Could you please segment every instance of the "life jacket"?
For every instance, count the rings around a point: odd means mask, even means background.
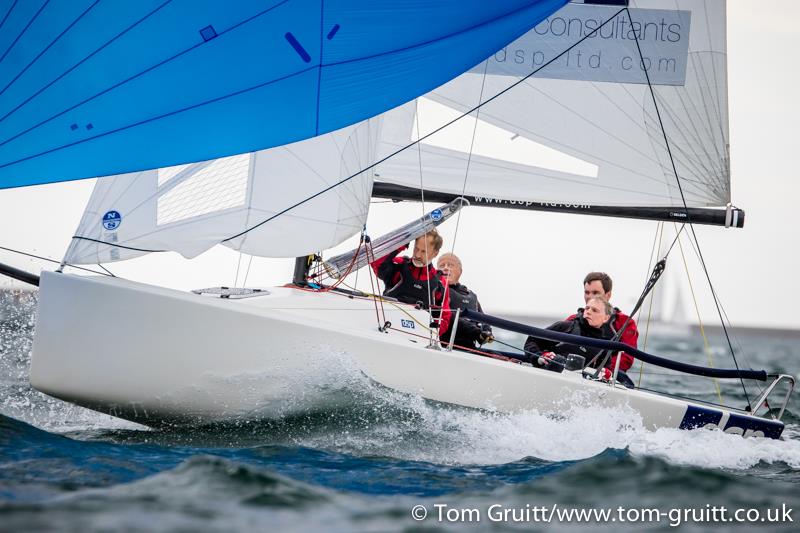
[[[476,294],[469,290],[466,286],[459,283],[459,284],[450,285],[450,297],[451,307],[455,309],[459,308],[463,311],[469,309],[469,310],[478,311],[478,302]]]
[[[419,280],[412,274],[410,258],[404,257],[402,263],[395,263],[401,279],[393,286],[384,291],[385,296],[393,297],[402,302],[412,304],[420,303],[425,308],[441,306],[445,288],[441,280],[442,272],[434,269],[432,266],[428,265],[429,280]],[[437,290],[440,296],[438,300],[436,296]]]

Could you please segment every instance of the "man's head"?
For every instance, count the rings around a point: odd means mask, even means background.
[[[414,243],[413,253],[411,259],[413,264],[418,267],[423,267],[431,263],[438,254],[443,242],[442,238],[435,229],[417,238]]]
[[[591,272],[584,278],[584,301],[588,304],[590,298],[597,296],[602,296],[608,303],[611,299],[612,287],[612,281],[608,274],[601,272]]]
[[[591,296],[586,302],[583,314],[584,318],[589,325],[593,327],[599,327],[608,321],[612,312],[612,308],[608,301],[601,296]]]
[[[453,253],[445,253],[440,256],[436,267],[445,274],[449,284],[458,284],[462,273],[462,264],[460,259]]]

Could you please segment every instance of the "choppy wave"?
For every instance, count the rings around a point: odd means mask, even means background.
[[[694,506],[698,501],[736,505],[792,503],[800,509],[800,420],[800,403],[795,395],[784,418],[788,425],[782,440],[748,439],[715,431],[646,430],[635,411],[606,409],[569,398],[558,417],[530,411],[510,415],[444,405],[384,388],[368,379],[343,357],[332,358],[339,366],[318,369],[331,379],[323,383],[310,379],[293,386],[284,415],[207,427],[150,429],[64,403],[30,389],[27,377],[35,304],[0,322],[0,524],[11,529],[46,529],[237,530],[263,528],[265,515],[275,530],[393,530],[412,525],[407,516],[412,504],[445,501],[480,507],[496,501],[512,505],[577,502],[584,506],[653,505]],[[681,394],[702,391],[713,401],[714,393],[696,382],[646,372],[644,377]],[[722,385],[724,399],[744,404],[745,400],[734,382]],[[670,341],[669,348],[683,354],[692,351],[693,344]],[[311,395],[325,401],[308,403]]]

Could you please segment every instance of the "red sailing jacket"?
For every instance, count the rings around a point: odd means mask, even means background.
[[[638,348],[638,332],[636,322],[632,319],[619,339],[621,342],[634,348]],[[610,365],[606,365],[613,370],[618,354],[621,354],[622,358],[620,362],[620,370],[625,371],[629,370],[632,366],[635,360],[633,356],[623,352],[618,352],[611,357]],[[629,316],[621,312],[618,308],[614,308],[614,320],[613,327],[617,332],[623,326]],[[565,320],[572,320],[576,318],[578,314],[572,314]]]
[[[441,307],[435,304],[432,308],[437,309],[441,308],[441,314],[439,332],[440,337],[444,336],[449,330],[452,317],[450,306],[449,290],[446,278],[442,275],[430,264],[426,267],[417,267],[410,263],[409,267],[412,275],[416,280],[426,282],[430,276],[436,277],[441,281],[443,288],[443,295],[438,290],[434,295],[435,302],[441,302]],[[407,246],[403,246],[395,252],[379,259],[370,264],[377,276],[382,264],[391,259],[394,264],[399,265],[409,258],[403,257],[398,257],[395,255],[407,248]],[[381,278],[387,289],[398,283],[401,279],[400,271],[396,269],[391,275],[391,279],[385,279]]]

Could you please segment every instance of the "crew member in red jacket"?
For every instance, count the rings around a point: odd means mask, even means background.
[[[584,278],[584,299],[586,304],[592,297],[600,296],[610,301],[613,285],[611,278],[608,274],[601,272],[591,272]],[[630,319],[619,340],[623,343],[637,349],[638,337],[638,332],[636,324],[634,320]],[[616,364],[616,360],[619,354],[622,357],[619,368],[623,371],[629,370],[634,362],[634,358],[630,355],[623,352],[619,352],[611,357],[611,361],[606,367],[613,369]],[[629,318],[626,314],[622,313],[618,308],[614,307],[611,322],[614,332],[618,332]],[[577,314],[569,315],[566,320],[572,320],[576,318]]]
[[[371,263],[372,268],[385,285],[384,295],[396,298],[402,302],[413,304],[419,303],[426,308],[431,308],[433,317],[439,321],[439,336],[444,336],[449,330],[451,318],[449,291],[446,279],[441,272],[436,270],[431,263],[438,254],[443,243],[443,239],[435,229],[414,240],[414,249],[411,257],[397,255],[409,247],[405,245],[391,253]]]

